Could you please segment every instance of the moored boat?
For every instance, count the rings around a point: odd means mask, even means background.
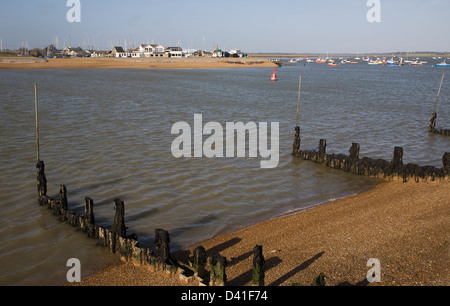
[[[450,67],[450,64],[447,64],[445,59],[444,61],[438,64],[433,65],[436,67]]]
[[[379,58],[375,59],[377,60],[369,60],[368,64],[371,65],[379,65],[383,64],[382,60]]]
[[[415,66],[419,66],[423,65],[423,62],[420,62],[416,60],[417,61],[411,61],[410,60],[409,65]]]

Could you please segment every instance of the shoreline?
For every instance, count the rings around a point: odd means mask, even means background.
[[[37,69],[131,69],[206,69],[229,68],[272,68],[278,66],[266,59],[254,58],[185,58],[181,59],[161,58],[73,58],[49,59],[26,57],[19,58],[17,57],[0,57],[0,70],[14,70]]]
[[[229,286],[246,286],[251,285],[252,248],[256,245],[262,245],[266,263],[265,284],[269,286],[287,286],[298,283],[308,286],[319,273],[325,273],[327,285],[414,286],[445,286],[450,283],[448,261],[449,257],[450,207],[448,200],[450,196],[450,180],[401,183],[397,181],[381,182],[375,189],[327,203],[294,214],[267,220],[245,228],[200,242],[186,250],[172,254],[173,258],[185,264],[198,244],[204,246],[208,257],[217,252],[226,257],[228,262],[226,270]],[[147,286],[180,286],[185,284],[176,277],[167,275],[163,272],[150,272],[147,267],[136,267],[131,264],[121,263],[109,267],[91,276],[84,278],[81,283],[73,285],[87,286],[108,285],[124,286],[128,285]],[[368,283],[365,276],[368,271],[367,262],[371,257],[379,259],[381,267],[381,283]]]

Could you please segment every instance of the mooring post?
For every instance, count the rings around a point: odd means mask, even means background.
[[[301,127],[297,126],[295,128],[295,135],[293,147],[293,154],[294,156],[298,156],[299,155],[300,147],[300,128]]]
[[[40,198],[45,197],[47,194],[47,180],[45,174],[45,166],[44,161],[38,161],[36,165],[37,171],[37,184],[38,194]],[[41,201],[40,202],[42,205]]]
[[[252,276],[252,284],[258,286],[264,286],[265,272],[265,261],[264,257],[262,253],[262,246],[258,245],[256,245],[253,250],[253,255],[254,255],[253,259]]]
[[[210,259],[210,286],[225,286],[227,280],[225,268],[227,265],[227,259],[218,253],[215,253]]]
[[[170,262],[170,250],[169,245],[170,241],[169,234],[166,230],[160,229],[156,229],[155,232],[155,248],[156,250],[155,254],[158,261],[164,265],[165,264],[169,264]]]
[[[202,246],[198,246],[200,247],[195,248],[193,254],[193,260],[192,264],[193,264],[194,271],[197,275],[199,277],[203,278],[205,275],[206,256],[206,252],[204,247]]]
[[[86,197],[85,200],[85,208],[84,225],[89,237],[95,237],[95,219],[93,209],[94,203],[92,198]]]

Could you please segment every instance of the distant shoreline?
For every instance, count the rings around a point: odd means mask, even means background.
[[[228,68],[273,67],[278,67],[269,60],[258,58],[209,58],[205,57],[176,59],[166,58],[65,58],[49,59],[29,57],[0,57],[0,70],[40,69],[106,69],[125,68],[148,69],[205,69]]]

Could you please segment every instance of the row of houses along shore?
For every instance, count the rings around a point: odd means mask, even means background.
[[[227,51],[222,50],[217,47],[211,52],[200,50],[184,50],[180,47],[166,47],[159,44],[142,44],[133,50],[124,50],[123,47],[119,46],[114,47],[111,51],[107,51],[85,50],[79,47],[75,48],[69,47],[63,49],[58,55],[54,54],[53,57],[57,57],[61,56],[68,57],[85,57],[102,58],[106,57],[125,58],[148,58],[161,57],[172,58],[195,57],[199,57],[206,56],[215,58],[232,57],[238,57],[242,58],[248,56],[239,49],[234,49]]]

